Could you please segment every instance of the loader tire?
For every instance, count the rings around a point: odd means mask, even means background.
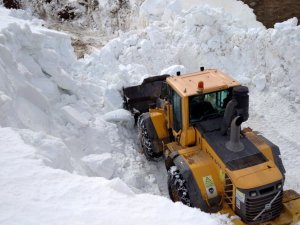
[[[156,136],[155,130],[152,124],[151,120],[149,116],[149,113],[144,113],[139,117],[138,122],[138,133],[140,143],[143,150],[143,152],[147,160],[152,161],[159,161],[162,157],[163,154],[162,149],[162,145],[160,141]]]
[[[189,195],[189,193],[187,187],[186,182],[180,173],[180,172],[176,166],[172,166],[168,171],[168,187],[169,195],[172,201],[175,202],[180,201],[184,204],[188,206],[192,207],[191,201]]]

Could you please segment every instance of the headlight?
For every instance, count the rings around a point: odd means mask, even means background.
[[[252,191],[251,193],[250,191],[250,196],[253,197],[257,196],[257,192],[256,191]]]
[[[276,189],[281,189],[282,188],[282,184],[280,183],[279,184],[278,183],[276,187],[278,188]]]

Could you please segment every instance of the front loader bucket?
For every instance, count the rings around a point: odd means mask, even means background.
[[[160,97],[161,93],[162,85],[163,83],[169,75],[159,75],[161,76],[150,77],[145,79],[141,85],[134,86],[123,88],[121,93],[123,97],[124,102],[123,105],[124,108],[130,111],[135,115],[139,115],[143,113],[148,111],[149,107],[149,106],[154,105],[156,104],[156,100]]]

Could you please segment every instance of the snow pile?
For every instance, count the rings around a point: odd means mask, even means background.
[[[17,132],[19,132],[10,128],[0,128],[0,145],[1,153],[0,162],[1,166],[0,175],[0,182],[1,188],[0,197],[1,201],[0,210],[0,220],[1,224],[84,224],[114,224],[118,225],[135,224],[197,224],[202,221],[209,225],[216,225],[223,220],[226,221],[224,216],[215,216],[213,217],[198,210],[185,207],[181,204],[174,204],[169,200],[162,197],[145,194],[137,195],[130,189],[119,179],[109,181],[103,178],[91,178],[68,173],[61,170],[55,170],[45,166],[41,161],[37,160],[34,147],[27,145]]]
[[[278,30],[281,29],[286,29],[293,28],[297,27],[298,21],[299,20],[295,17],[293,18],[292,18],[288,20],[281,23],[276,23],[274,26],[274,28]]]
[[[146,22],[150,23],[148,22],[155,20],[160,20],[162,19],[166,22],[172,21],[177,15],[182,16],[191,10],[195,7],[205,7],[212,8],[216,9],[224,14],[228,14],[232,19],[237,20],[244,26],[250,27],[264,27],[260,22],[256,21],[256,17],[252,9],[245,4],[241,1],[232,0],[228,0],[225,2],[222,0],[159,0],[145,0],[140,9],[140,18]],[[211,18],[207,18],[208,21]]]
[[[21,20],[22,12],[13,12],[0,8],[1,21],[0,26],[0,143],[1,163],[0,182],[1,190],[0,223],[5,224],[134,224],[138,223],[155,224],[176,223],[196,224],[201,220],[208,224],[217,224],[229,222],[226,216],[217,215],[212,216],[184,206],[180,203],[174,205],[168,198],[139,193],[166,194],[166,178],[163,164],[148,163],[137,150],[136,134],[132,133],[133,123],[131,116],[123,110],[109,112],[122,102],[118,94],[117,102],[112,101],[117,97],[116,90],[107,89],[109,82],[101,79],[91,79],[73,71],[77,63],[69,38],[66,34],[42,28],[40,20]],[[160,216],[163,211],[164,217]]]
[[[165,68],[174,65],[183,65],[187,72],[198,70],[201,65],[211,68],[218,68],[232,75],[245,84],[255,86],[261,91],[268,87],[272,87],[288,98],[298,99],[299,94],[299,76],[295,76],[300,69],[297,63],[299,59],[299,41],[298,37],[300,30],[296,26],[282,30],[272,29],[267,30],[260,27],[250,29],[241,25],[239,21],[234,19],[228,14],[204,6],[194,8],[183,15],[177,15],[175,19],[167,24],[157,20],[141,31],[122,34],[119,38],[112,40],[103,48],[84,60],[84,68],[88,76],[99,77],[118,88],[124,85],[140,82],[144,77],[139,76],[145,74],[152,75],[157,74]],[[281,91],[287,87],[289,91]],[[116,72],[119,76],[113,76]],[[97,60],[97,64],[92,62]]]
[[[163,19],[166,23],[173,21],[178,14],[182,16],[187,12],[196,6],[201,6],[216,7],[219,11],[227,13],[233,18],[239,21],[242,26],[253,27],[262,27],[262,24],[256,21],[251,9],[240,1],[231,0],[227,0],[225,4],[222,0],[190,0],[186,1],[180,0],[150,0],[94,0],[85,1],[79,0],[44,1],[36,0],[31,1],[19,0],[21,8],[25,10],[28,14],[32,14],[42,19],[47,21],[46,26],[52,28],[65,31],[71,34],[72,38],[72,42],[78,57],[83,57],[85,53],[90,53],[93,47],[101,47],[107,43],[107,41],[116,36],[120,33],[138,28],[143,28],[154,20],[159,20]],[[0,4],[4,4],[1,0]]]
[[[106,172],[112,175],[108,177],[122,177],[125,182],[138,189],[153,193],[160,194],[160,190],[156,183],[154,178],[147,174],[146,170],[157,171],[156,166],[149,165],[146,161],[137,155],[132,139],[135,139],[135,134],[128,134],[133,125],[133,119],[128,112],[117,112],[108,114],[104,116],[103,113],[120,106],[121,100],[118,92],[110,94],[106,80],[90,80],[72,72],[76,63],[76,58],[71,47],[69,37],[65,34],[37,27],[11,17],[4,17],[8,25],[2,24],[1,49],[1,68],[0,85],[1,95],[0,122],[1,126],[9,126],[28,129],[39,134],[32,133],[32,137],[26,137],[24,142],[34,145],[37,149],[37,154],[41,155],[47,165],[51,165],[55,168],[60,168],[67,156],[68,171],[90,176],[99,176],[99,172],[95,168],[103,168],[108,162],[105,153],[112,154],[110,160],[114,161],[115,166],[105,168]],[[47,135],[58,138],[56,145]],[[0,12],[8,14],[2,8]],[[50,148],[52,143],[54,147]],[[90,154],[91,156],[83,158]]]
[[[77,61],[72,49],[70,39],[66,34],[42,28],[42,22],[31,17],[28,13],[21,11],[10,12],[0,7],[0,98],[1,192],[0,221],[4,224],[169,224],[211,224],[230,223],[226,216],[203,214],[199,210],[186,207],[179,203],[174,204],[166,198],[142,193],[166,195],[166,173],[163,163],[150,163],[140,154],[132,119],[128,112],[121,109],[122,101],[119,92],[121,87],[140,83],[146,77],[160,73],[193,72],[203,66],[223,70],[251,88],[251,117],[249,124],[263,133],[281,147],[287,171],[287,186],[299,191],[298,172],[294,169],[298,162],[297,155],[300,143],[299,71],[300,29],[291,22],[279,25],[274,29],[266,30],[256,21],[250,10],[238,19],[235,15],[238,6],[245,7],[241,2],[228,1],[228,8],[219,1],[200,1],[204,4],[194,8],[194,1],[167,1],[153,1],[153,4],[163,4],[159,10],[147,6],[149,2],[145,1],[139,14],[135,18],[143,18],[146,27],[126,33],[120,32],[120,36],[84,59]],[[112,7],[110,12],[114,12],[114,5],[109,1],[100,1],[99,7],[105,4]],[[135,4],[135,12],[139,11],[139,5],[143,1],[129,1]],[[96,16],[95,23],[106,24]],[[79,19],[73,25],[80,26]],[[69,4],[78,4],[75,0]],[[220,9],[211,9],[215,5]]]

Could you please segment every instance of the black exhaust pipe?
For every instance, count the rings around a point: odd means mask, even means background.
[[[241,125],[243,121],[243,118],[240,116],[238,116],[234,118],[231,123],[230,137],[230,141],[228,141],[225,145],[227,149],[234,152],[238,152],[243,150],[244,148],[244,146],[242,142],[241,144],[240,137]]]
[[[248,120],[249,114],[249,94],[248,96],[249,91],[247,87],[243,86],[237,86],[239,87],[234,87],[232,91],[232,98],[228,103],[226,106],[224,114],[223,121],[221,128],[221,134],[226,135],[234,118],[238,116],[241,117],[242,122],[244,122]]]

